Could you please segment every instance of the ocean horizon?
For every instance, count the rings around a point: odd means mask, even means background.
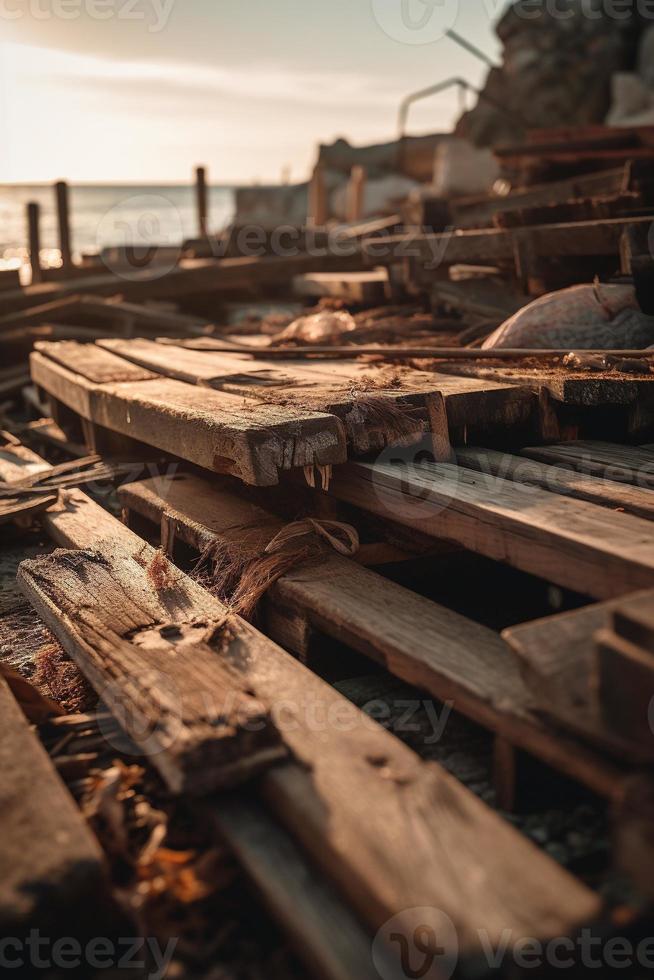
[[[148,183],[70,183],[69,188],[71,234],[74,256],[81,258],[82,253],[97,252],[104,247],[129,244],[140,245],[151,243],[176,245],[197,234],[197,223],[194,186],[190,184]],[[26,205],[34,200],[41,207],[41,259],[44,266],[57,266],[59,259],[54,186],[50,183],[22,183],[18,184],[0,184],[0,269],[21,268],[28,261],[28,243]],[[218,232],[228,224],[234,214],[234,185],[211,185],[209,189],[209,228]]]

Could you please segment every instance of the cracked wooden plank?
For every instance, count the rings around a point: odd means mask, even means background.
[[[39,352],[30,356],[33,380],[59,401],[90,422],[181,457],[213,471],[237,476],[245,482],[258,485],[274,485],[279,481],[279,471],[309,465],[326,465],[346,461],[345,433],[339,420],[328,413],[264,404],[253,399],[247,400],[225,392],[206,389],[200,392],[195,386],[153,374],[149,380],[99,382],[92,380],[106,373],[111,378],[119,370],[115,362],[123,363],[126,369],[134,365],[100,348],[68,344],[63,356],[59,344],[39,344]],[[67,366],[59,362],[65,358]]]
[[[130,554],[105,542],[102,551],[55,551],[52,555],[21,563],[17,581],[48,626],[128,732],[153,763],[173,792],[200,793],[245,779],[285,754],[268,713],[229,663],[243,654],[241,638],[232,635],[226,611],[147,544]]]

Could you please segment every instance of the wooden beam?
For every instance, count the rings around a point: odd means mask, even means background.
[[[364,166],[355,165],[351,171],[346,193],[346,221],[353,223],[361,220],[363,216],[364,208],[365,191],[367,178],[366,170]]]
[[[458,264],[513,264],[515,235],[513,230],[483,229],[479,230],[464,230],[428,235],[411,233],[364,240],[362,245],[364,256],[378,264],[388,264],[408,255],[431,269]],[[621,235],[628,228],[651,224],[652,216],[636,218],[623,218],[533,226],[521,233],[527,236],[533,253],[540,257],[619,256]]]
[[[616,633],[627,640],[654,654],[654,594],[627,598],[616,607],[613,614],[613,623]]]
[[[250,694],[245,683],[229,668],[231,638],[225,610],[147,545],[132,555],[122,550],[119,539],[111,552],[106,540],[102,551],[60,552],[20,564],[18,583],[50,629],[95,688],[133,740],[142,747],[173,793],[202,794],[246,779],[285,754],[265,707]],[[201,620],[189,618],[183,611],[193,604]],[[224,660],[215,654],[225,645]]]
[[[348,303],[355,304],[381,305],[388,300],[390,289],[388,274],[386,268],[367,272],[335,273],[315,272],[297,276],[293,279],[293,290],[296,295],[316,299],[327,297],[341,299]]]
[[[409,468],[379,462],[375,464],[353,462],[337,470],[329,491],[337,498],[416,529],[428,535],[454,541],[467,548],[567,588],[597,598],[609,598],[654,585],[654,542],[649,521],[613,511],[497,477],[482,477],[467,469],[446,464],[416,464]]]
[[[482,357],[475,363],[463,363],[452,360],[439,366],[441,370],[452,374],[478,378],[493,382],[519,385],[537,392],[545,389],[555,401],[584,408],[597,405],[632,405],[642,396],[647,397],[654,389],[654,379],[645,375],[639,376],[604,377],[601,373],[589,371],[570,371],[559,366],[526,367],[510,364],[507,359],[504,364],[491,367],[484,365],[483,356],[501,353],[491,348],[482,353]],[[533,356],[540,358],[540,352],[532,351]],[[471,349],[468,354],[473,355],[480,352]],[[557,357],[566,356],[561,350]],[[636,351],[628,356],[636,356]],[[603,356],[608,352],[599,352]]]
[[[232,850],[256,889],[258,900],[262,900],[290,938],[294,946],[314,976],[329,980],[380,980],[373,966],[370,953],[372,940],[332,889],[311,867],[293,840],[266,812],[260,803],[227,797],[211,807],[211,818],[220,835]]]
[[[65,181],[60,181],[55,184],[55,197],[60,251],[63,270],[68,270],[73,268],[72,248],[71,242],[69,209],[68,186]]]
[[[182,382],[158,376],[96,346],[45,344],[31,356],[32,379],[51,395],[88,421],[178,456],[215,472],[229,473],[255,485],[273,485],[278,482],[280,470],[313,465],[327,465],[345,461],[347,453],[343,426],[335,416],[326,413],[265,404],[254,400],[245,405],[242,397],[223,392],[205,389],[200,398],[197,389]]]
[[[28,202],[27,207],[28,243],[31,272],[31,283],[40,283],[43,279],[43,271],[41,266],[40,257],[41,242],[40,241],[40,205],[35,202]]]
[[[2,833],[0,837],[0,861],[3,871],[0,881],[0,929],[3,936],[20,936],[24,930],[65,925],[74,930],[79,929],[81,921],[88,921],[108,895],[108,882],[102,852],[76,805],[57,775],[49,758],[15,701],[4,679],[0,676],[0,765],[3,775],[0,785],[0,810],[2,814]]]
[[[654,489],[654,452],[647,449],[598,441],[572,441],[549,446],[526,447],[520,451],[522,455],[550,464],[570,466],[577,471],[618,483],[625,483],[645,489]]]
[[[308,202],[307,227],[321,228],[325,226],[329,215],[329,211],[328,194],[325,177],[325,173],[322,165],[317,164],[313,172],[312,178],[308,187]]]
[[[208,191],[206,177],[206,167],[198,166],[195,171],[196,183],[195,181],[196,197],[196,202],[198,226],[198,235],[200,239],[206,239],[209,235],[209,224]]]
[[[522,457],[487,449],[466,448],[457,450],[456,457],[459,465],[490,475],[544,489],[552,493],[568,496],[627,513],[649,520],[654,520],[654,489],[636,487],[581,473],[566,466],[550,465]]]
[[[129,280],[114,273],[83,275],[77,270],[72,270],[71,278],[38,284],[0,293],[0,311],[6,314],[80,293],[111,296],[119,294],[131,302],[151,300],[178,299],[192,294],[250,290],[290,283],[295,275],[313,271],[349,271],[363,268],[361,255],[358,248],[348,255],[330,253],[314,255],[301,253],[296,256],[274,256],[235,258],[183,259],[166,275],[153,280],[151,270],[131,270]]]
[[[654,602],[654,593],[648,591],[636,596],[608,601],[513,627],[503,632],[503,637],[520,659],[523,676],[541,714],[556,724],[632,766],[649,765],[654,758],[654,739],[635,741],[629,731],[611,725],[609,716],[604,715],[598,692],[598,679],[596,637],[611,632],[614,614],[623,604],[638,600]],[[616,691],[620,690],[620,679],[616,677]]]

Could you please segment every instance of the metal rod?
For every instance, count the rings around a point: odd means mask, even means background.
[[[453,30],[446,31],[446,36],[483,62],[492,69],[498,66],[483,52],[473,44]]]
[[[391,359],[472,360],[493,360],[530,359],[545,360],[574,354],[581,357],[592,356],[608,356],[622,358],[654,358],[654,350],[592,350],[588,349],[578,350],[569,348],[561,349],[507,349],[409,347],[349,346],[313,346],[285,348],[278,347],[256,348],[245,345],[237,347],[229,346],[207,339],[201,349],[225,353],[247,354],[256,359],[321,357],[326,358],[355,358],[359,356],[381,356]]]
[[[427,97],[437,94],[457,85],[460,90],[470,91],[476,94],[480,101],[484,101],[493,106],[496,110],[512,120],[517,126],[524,128],[528,125],[519,114],[509,110],[491,97],[487,95],[485,91],[480,90],[464,79],[459,77],[454,77],[410,94],[400,104],[398,123],[399,139],[404,138],[409,110],[412,104]]]

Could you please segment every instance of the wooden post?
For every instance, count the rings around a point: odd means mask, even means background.
[[[308,191],[308,204],[307,225],[311,227],[322,227],[326,224],[328,213],[327,191],[325,181],[324,170],[320,164],[315,167]]]
[[[43,282],[43,273],[40,261],[40,205],[34,201],[27,204],[27,215],[31,279],[32,284]]]
[[[198,234],[201,239],[205,239],[209,237],[208,226],[208,201],[206,177],[206,168],[199,165],[196,169],[196,197],[198,221]]]
[[[362,219],[364,208],[364,199],[367,174],[365,168],[359,165],[352,166],[350,178],[347,189],[346,210],[346,221],[354,223]]]
[[[63,181],[55,183],[56,204],[59,235],[59,245],[61,254],[62,266],[65,269],[71,269],[73,265],[70,230],[69,215],[68,184]]]

